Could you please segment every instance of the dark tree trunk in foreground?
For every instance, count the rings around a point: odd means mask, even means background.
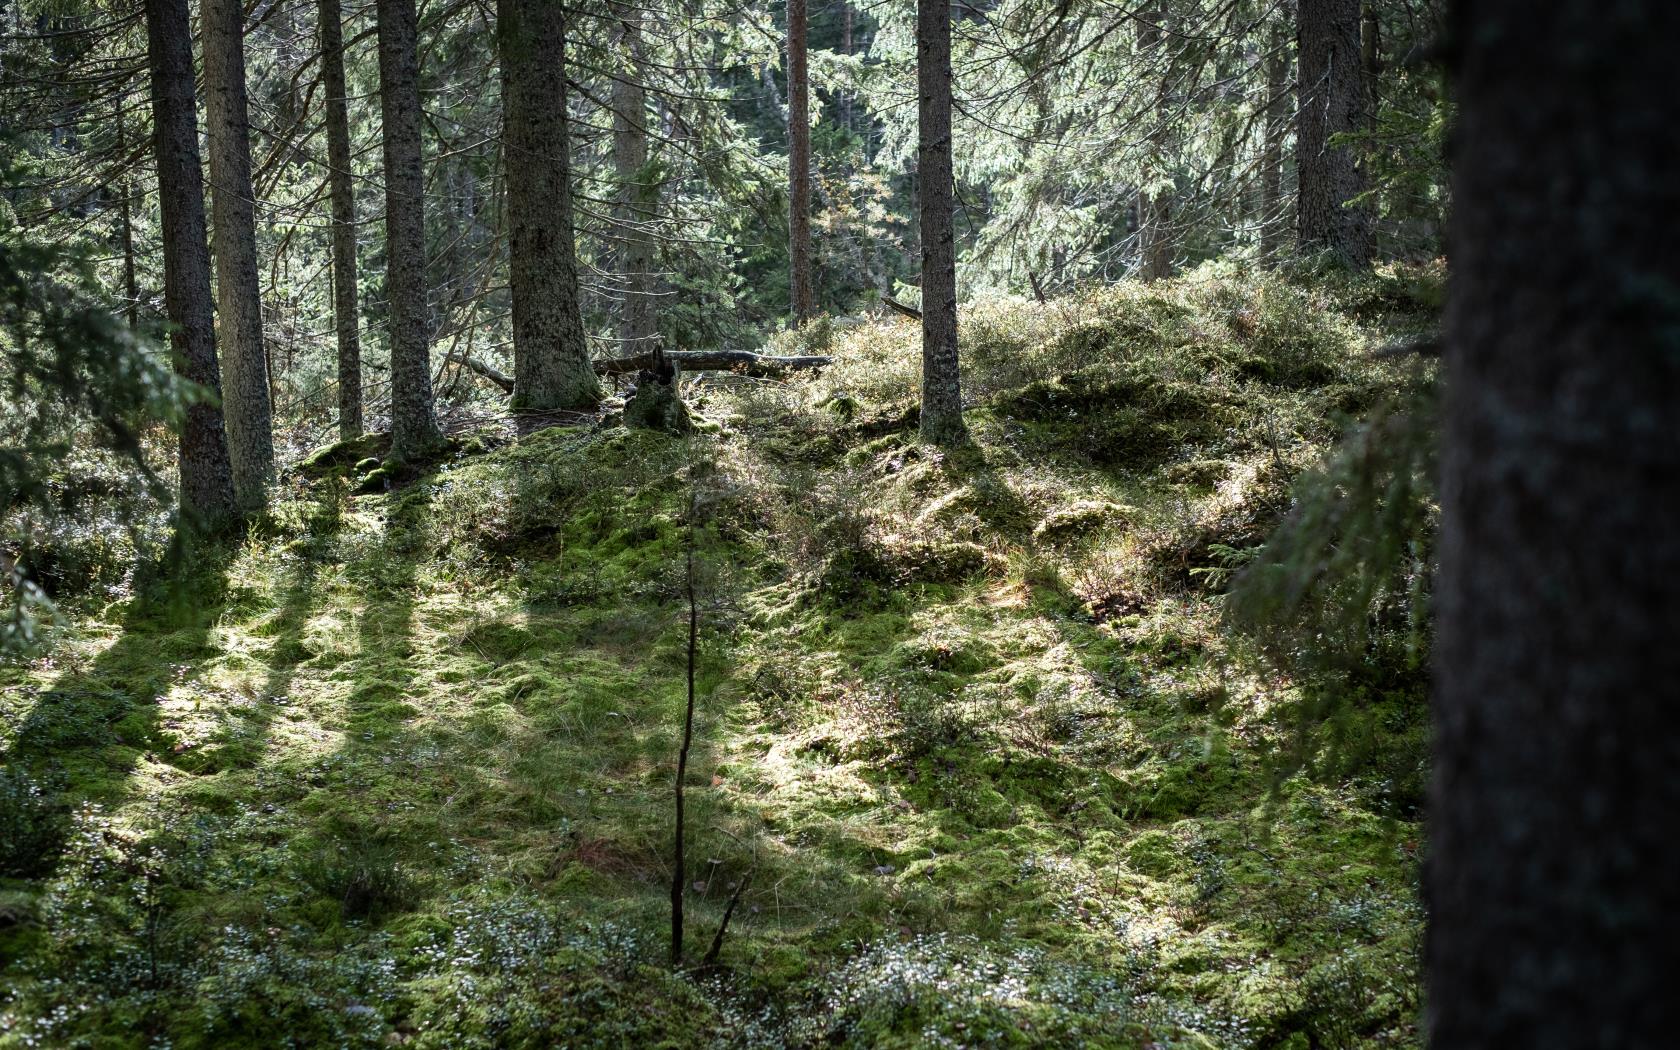
[[[245,511],[260,509],[266,502],[268,484],[274,479],[274,458],[268,370],[264,347],[256,252],[247,91],[243,50],[243,5],[241,0],[205,0],[201,9],[217,299],[217,331],[223,377],[224,415],[237,504]]]
[[[363,431],[358,302],[357,245],[351,151],[342,34],[342,18],[339,0],[318,0],[318,24],[327,136],[332,235],[332,262],[337,359],[339,436],[344,440],[356,439]]]
[[[961,444],[968,438],[962,416],[959,369],[954,234],[954,189],[952,123],[952,79],[950,0],[918,0],[917,37],[919,110],[918,115],[918,167],[920,232],[922,247],[922,303],[923,363],[920,431],[923,439],[941,445]]]
[[[621,65],[613,85],[613,159],[619,194],[617,205],[618,268],[623,298],[618,328],[621,355],[635,355],[651,350],[657,340],[657,319],[654,286],[655,251],[651,224],[657,216],[658,187],[648,166],[647,98],[643,82],[642,10],[633,3],[614,3]]]
[[[219,396],[220,388],[213,323],[209,256],[198,140],[191,38],[186,0],[148,0],[145,4],[156,160],[164,253],[164,290],[174,368],[180,376]],[[186,409],[179,440],[180,503],[184,516],[209,523],[229,517],[235,508],[232,475],[220,405],[200,402]]]
[[[1139,276],[1146,282],[1172,276],[1174,247],[1171,230],[1172,189],[1160,184],[1168,177],[1166,153],[1170,136],[1168,128],[1172,115],[1169,99],[1172,88],[1172,62],[1164,45],[1168,12],[1165,0],[1161,0],[1140,17],[1139,48],[1152,57],[1153,68],[1159,73],[1153,126],[1149,136],[1149,153],[1143,175],[1148,183],[1138,197],[1140,256]]]
[[[1436,1048],[1651,1048],[1675,1046],[1680,1006],[1668,976],[1680,965],[1680,835],[1680,723],[1674,702],[1680,669],[1680,262],[1673,240],[1680,223],[1680,94],[1674,90],[1674,55],[1680,48],[1680,7],[1667,0],[1606,4],[1598,0],[1468,0],[1458,8],[1460,118],[1442,501],[1435,781],[1431,806],[1429,991],[1431,1044]]]
[[[1347,204],[1366,189],[1363,174],[1353,148],[1329,144],[1333,136],[1360,131],[1365,127],[1360,0],[1298,0],[1298,86],[1300,105],[1297,127],[1298,213],[1300,247],[1305,251],[1331,250],[1346,266],[1366,266],[1371,254],[1369,214],[1363,206]]]
[[[569,133],[564,69],[565,15],[561,0],[499,0],[498,33],[501,55],[505,128],[504,139],[515,367],[514,409],[539,412],[586,409],[598,403],[601,394],[589,357],[580,310],[570,187]]]
[[[1283,20],[1290,12],[1282,11],[1268,37],[1268,53],[1265,60],[1267,101],[1265,106],[1264,141],[1260,172],[1262,205],[1261,256],[1266,265],[1276,264],[1284,249],[1288,230],[1283,172],[1285,152],[1293,98],[1290,88],[1290,34],[1285,31]]]
[[[384,149],[387,255],[388,325],[390,343],[393,453],[399,459],[423,458],[441,442],[434,410],[429,361],[421,131],[415,0],[377,0],[377,22]]]
[[[809,108],[809,81],[807,65],[807,0],[787,0],[787,62],[788,96],[790,307],[795,324],[802,323],[815,313],[811,250],[811,154]]]

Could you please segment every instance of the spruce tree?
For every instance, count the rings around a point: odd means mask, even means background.
[[[565,59],[566,14],[560,0],[499,0],[498,23],[504,110],[503,149],[506,169],[515,370],[513,400],[515,409],[536,412],[589,409],[599,402],[600,392],[587,348],[581,315],[573,229]]]
[[[417,50],[417,18],[414,0],[377,0],[377,24],[385,171],[388,315],[393,453],[400,460],[424,459],[442,441],[434,410],[430,368],[419,77]]]
[[[1300,247],[1307,251],[1330,250],[1345,266],[1366,266],[1372,253],[1368,210],[1354,202],[1365,190],[1364,175],[1353,147],[1332,142],[1332,138],[1365,130],[1365,88],[1363,84],[1360,0],[1298,0],[1298,75],[1297,162],[1299,184],[1298,217]]]
[[[923,439],[941,446],[959,445],[968,439],[963,420],[959,369],[954,224],[954,177],[952,127],[952,81],[950,0],[918,0],[917,16],[918,138],[919,215],[922,249],[922,393],[919,428]]]
[[[274,475],[274,453],[267,360],[264,345],[256,250],[255,217],[244,50],[243,5],[239,0],[205,0],[202,9],[203,46],[217,300],[217,332],[223,379],[224,413],[236,500],[242,510],[259,510],[266,502],[266,490]]]
[[[222,411],[212,306],[210,270],[188,9],[186,0],[145,0],[148,58],[162,234],[165,306],[175,371],[210,396],[191,405],[184,414],[179,437],[179,499],[184,518],[209,525],[232,516],[236,504]]]

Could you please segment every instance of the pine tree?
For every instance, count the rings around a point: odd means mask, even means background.
[[[193,62],[187,0],[146,0],[145,13],[163,244],[165,310],[171,325],[170,339],[175,370],[180,376],[217,397],[220,391],[213,318],[202,170],[199,153]],[[184,518],[206,523],[224,520],[235,512],[234,488],[221,407],[212,401],[200,401],[187,408],[179,437],[180,503]]]

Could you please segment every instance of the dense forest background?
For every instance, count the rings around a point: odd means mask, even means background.
[[[1669,908],[1672,730],[1646,680],[1673,680],[1673,480],[1675,151],[1662,48],[1680,36],[1668,5],[1419,0],[583,1],[0,0],[0,380],[0,757],[0,1046],[954,1046],[1274,1047],[1663,1045],[1653,938]]]

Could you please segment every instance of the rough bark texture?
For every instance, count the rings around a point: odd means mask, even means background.
[[[959,369],[954,234],[954,189],[952,127],[952,77],[950,0],[918,0],[917,33],[919,111],[918,116],[918,171],[920,232],[922,248],[922,300],[923,364],[920,430],[923,439],[942,445],[962,444],[967,437],[962,415]]]
[[[1355,151],[1348,146],[1330,146],[1332,136],[1360,131],[1365,125],[1360,0],[1298,0],[1298,87],[1300,103],[1297,126],[1298,210],[1299,240],[1303,251],[1330,250],[1346,265],[1357,267],[1368,264],[1371,252],[1370,218],[1365,208],[1346,204],[1365,190],[1365,181]]]
[[[213,322],[209,257],[198,141],[191,38],[186,0],[147,0],[145,6],[156,159],[164,253],[164,290],[174,368],[180,376],[219,395],[220,388]],[[179,439],[180,504],[184,517],[210,522],[228,517],[234,510],[232,477],[221,410],[218,404],[196,403],[186,411]]]
[[[647,102],[643,79],[642,9],[632,3],[614,3],[621,68],[613,84],[613,158],[619,193],[617,203],[618,268],[622,291],[618,335],[623,355],[650,352],[658,341],[654,238],[651,225],[657,216],[659,188],[648,165]]]
[[[417,53],[417,20],[414,0],[377,0],[377,22],[384,149],[386,211],[388,315],[391,368],[393,454],[400,459],[423,458],[442,442],[434,411],[429,359],[421,131]]]
[[[1139,276],[1147,282],[1172,276],[1174,247],[1171,228],[1172,192],[1169,187],[1154,184],[1166,178],[1165,162],[1169,137],[1168,125],[1171,118],[1169,99],[1172,84],[1171,61],[1163,47],[1168,9],[1166,0],[1160,0],[1140,18],[1139,44],[1159,72],[1154,126],[1149,135],[1149,154],[1143,171],[1147,185],[1138,200],[1140,255]]]
[[[1680,808],[1680,725],[1674,703],[1680,668],[1680,500],[1680,263],[1672,233],[1680,224],[1680,94],[1673,90],[1680,7],[1666,0],[1606,4],[1595,0],[1467,0],[1458,6],[1460,122],[1454,196],[1454,298],[1450,310],[1437,658],[1436,762],[1431,809],[1429,992],[1431,1045],[1438,1048],[1653,1048],[1674,1046],[1680,1010],[1669,976],[1680,964],[1680,840],[1673,825]]]
[[[807,0],[787,0],[787,57],[788,99],[790,308],[795,323],[804,322],[815,313],[815,304],[811,252],[811,156],[809,110],[809,79],[807,65]]]
[[[1262,206],[1261,257],[1267,265],[1275,264],[1284,252],[1289,226],[1287,219],[1287,201],[1284,188],[1284,158],[1293,100],[1290,77],[1291,52],[1289,34],[1285,31],[1283,18],[1290,14],[1287,10],[1275,21],[1268,39],[1269,50],[1266,58],[1267,96],[1264,131],[1265,137],[1260,173]]]
[[[217,301],[217,332],[223,380],[224,416],[237,505],[244,511],[258,510],[266,504],[267,488],[275,474],[268,370],[264,347],[256,251],[244,46],[242,0],[204,0],[201,10]]]
[[[357,247],[352,166],[342,34],[342,18],[339,0],[318,0],[318,25],[324,96],[323,100],[328,142],[328,172],[332,228],[332,261],[337,362],[339,434],[342,441],[360,437],[363,427],[358,304]]]
[[[537,412],[587,409],[600,401],[600,389],[590,362],[581,316],[573,230],[566,88],[564,70],[565,15],[561,0],[498,0],[498,33],[502,67],[504,135],[514,348],[514,409]]]

